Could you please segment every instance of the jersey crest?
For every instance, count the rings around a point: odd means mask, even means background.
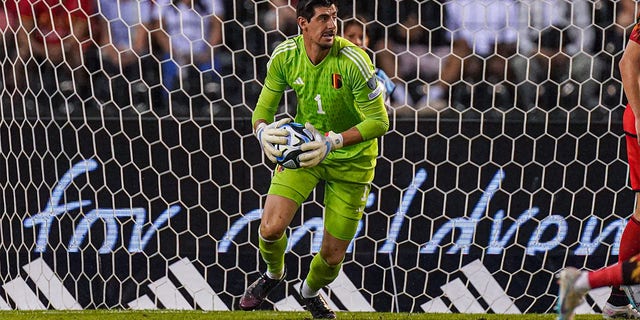
[[[342,86],[342,78],[340,74],[335,74],[335,72],[332,76],[332,80],[333,88],[336,89],[340,89]]]

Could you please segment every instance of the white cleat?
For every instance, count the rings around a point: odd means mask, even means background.
[[[567,267],[558,274],[558,282],[560,286],[557,304],[557,309],[558,315],[557,320],[572,320],[574,316],[574,311],[576,307],[582,303],[584,297],[588,290],[576,290],[574,286],[576,281],[581,274],[581,271],[572,267]]]
[[[640,312],[633,308],[631,304],[624,306],[614,306],[610,303],[606,303],[602,310],[602,314],[604,319],[640,319]]]

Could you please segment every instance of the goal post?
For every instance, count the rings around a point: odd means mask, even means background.
[[[38,57],[36,47],[46,33],[41,20],[29,21],[29,1],[4,1],[0,18],[3,41],[0,134],[0,182],[2,212],[0,220],[0,310],[77,309],[122,309],[235,310],[245,288],[265,268],[258,253],[258,226],[273,167],[265,161],[249,122],[274,44],[298,32],[280,18],[295,13],[289,1],[213,1],[194,12],[204,20],[219,19],[220,41],[206,44],[209,66],[195,50],[179,59],[163,51],[161,23],[133,17],[150,46],[120,50],[114,66],[105,60],[114,50],[98,26],[118,25],[128,15],[111,15],[103,3],[135,3],[136,13],[178,10],[174,2],[127,1],[87,1],[87,6],[65,10],[71,21],[86,21],[89,33],[68,33],[63,40],[76,42],[83,59],[71,61],[70,52],[55,59],[51,48]],[[398,93],[390,98],[390,131],[380,139],[380,157],[364,215],[337,280],[322,291],[336,310],[352,311],[516,314],[553,312],[558,288],[554,276],[565,265],[594,269],[616,262],[622,230],[633,210],[635,197],[629,186],[621,119],[624,101],[617,66],[631,23],[626,2],[586,2],[591,18],[583,25],[566,26],[593,33],[592,47],[561,53],[587,73],[563,73],[559,65],[541,79],[533,57],[521,51],[466,54],[450,42],[457,39],[451,14],[467,10],[448,1],[375,1],[355,1],[339,9],[341,21],[356,15],[366,18],[372,60],[396,82]],[[313,255],[319,250],[322,233],[323,192],[321,187],[303,204],[288,230],[287,278],[262,307],[277,310],[303,310],[297,292]],[[606,301],[608,288],[590,292],[579,313],[599,312]],[[488,72],[501,59],[525,72],[498,79]],[[294,115],[296,102],[293,91],[286,91],[278,116]],[[461,61],[460,78],[442,76],[451,56]],[[534,1],[500,1],[516,6],[518,14],[537,8]],[[516,30],[514,41],[518,48],[532,30]],[[168,82],[164,72],[174,66],[180,76]],[[544,41],[554,40],[552,31]]]

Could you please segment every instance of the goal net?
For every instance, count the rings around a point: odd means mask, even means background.
[[[287,1],[6,0],[0,7],[1,50],[0,185],[1,198],[0,233],[0,309],[173,309],[234,310],[243,291],[265,269],[258,252],[257,230],[273,166],[264,161],[250,121],[271,52],[279,42],[298,33],[293,3]],[[621,123],[624,99],[617,65],[637,13],[634,1],[444,0],[357,0],[340,5],[340,35],[356,16],[368,37],[366,51],[396,86],[387,92],[391,129],[380,141],[380,156],[366,210],[337,280],[322,291],[335,310],[392,312],[553,313],[558,288],[554,276],[565,265],[593,269],[617,262],[618,240],[634,206],[634,194],[628,187],[626,156]],[[303,310],[297,292],[321,241],[323,190],[318,188],[303,205],[288,230],[287,279],[269,298],[264,309]],[[602,309],[609,289],[591,291],[578,313],[597,313]],[[286,91],[277,116],[295,116],[296,101],[293,91]]]

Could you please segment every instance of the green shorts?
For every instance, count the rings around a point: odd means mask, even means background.
[[[369,160],[365,163],[338,161],[326,159],[320,165],[311,168],[289,169],[277,166],[272,179],[269,194],[277,195],[291,199],[300,205],[305,201],[316,186],[321,180],[325,180],[324,204],[325,208],[324,219],[324,229],[338,239],[349,241],[353,239],[357,230],[358,223],[362,217],[372,181],[374,176],[374,169],[368,168],[375,168],[375,159]]]

